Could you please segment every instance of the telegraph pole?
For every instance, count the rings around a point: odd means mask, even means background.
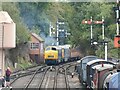
[[[57,29],[56,33],[57,41],[57,47],[59,44],[59,22],[57,20]]]
[[[92,22],[92,15],[90,20],[91,22],[91,29],[90,27],[91,31],[91,46],[93,43],[93,31],[92,27],[93,29]]]
[[[51,23],[50,21],[49,30],[49,36],[52,37],[52,35],[56,35],[56,37],[55,37],[57,41],[56,45],[58,46],[59,45],[64,45],[65,43],[65,38],[69,35],[71,34],[67,32],[67,29],[66,31],[64,27],[65,23],[65,22],[59,19],[58,19],[56,23],[56,32],[55,29],[51,24]]]
[[[117,7],[118,9],[116,11],[116,15],[117,21],[116,26],[117,24],[117,31],[116,32],[118,36],[119,34],[119,0],[117,0]]]
[[[103,41],[105,49],[105,59],[107,62],[107,47],[108,49],[107,45],[108,47],[108,42],[106,42],[104,37],[105,33],[104,26],[104,17],[102,17],[102,31]]]
[[[103,42],[104,40],[104,17],[102,17],[102,30]]]
[[[62,28],[59,26],[63,26],[65,24],[64,21],[62,21],[58,20],[57,23],[57,29],[56,33],[57,39],[57,45],[65,44],[64,43],[65,35],[66,33],[64,27]]]

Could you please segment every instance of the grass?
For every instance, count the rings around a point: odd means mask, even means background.
[[[17,68],[20,69],[25,69],[29,67],[34,65],[35,64],[30,62],[27,60],[22,59],[24,58],[18,57],[18,61]]]

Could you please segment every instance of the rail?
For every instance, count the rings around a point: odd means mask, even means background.
[[[40,90],[41,87],[43,83],[45,76],[47,72],[50,68],[51,67],[47,68],[42,76],[42,78],[41,82],[38,86],[39,90]]]
[[[59,73],[59,71],[60,73],[62,68],[63,75],[64,73],[66,87],[66,90],[70,90],[70,88],[67,76],[66,69],[63,68],[65,67],[59,66],[57,70],[56,69],[56,74],[54,78],[55,81],[54,82],[53,90],[55,90],[57,87],[57,77]]]
[[[21,73],[19,73],[15,75],[15,79],[10,83],[11,86],[14,82],[15,84],[15,81],[22,77],[30,75],[34,73],[35,72],[37,71],[35,70],[30,70],[32,71]],[[43,66],[39,68],[37,73],[40,73],[42,71],[38,71],[41,69],[46,67],[46,65]]]
[[[24,90],[27,90],[33,80],[35,76],[38,72],[40,70],[44,68],[45,67],[40,67],[42,68],[38,68],[31,77],[31,78],[28,82],[24,88]]]

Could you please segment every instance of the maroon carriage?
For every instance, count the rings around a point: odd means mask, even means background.
[[[107,73],[110,73],[108,72],[114,68],[114,65],[110,64],[98,64],[100,65],[96,65],[92,67],[93,75],[93,80],[91,82],[91,87],[95,89],[102,89],[103,87],[104,80]]]

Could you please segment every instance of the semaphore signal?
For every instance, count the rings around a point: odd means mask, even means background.
[[[103,24],[105,22],[101,21],[94,21],[94,24]]]
[[[90,20],[86,21],[87,20],[83,20],[82,23],[83,24],[103,24],[105,22],[101,21],[95,21],[91,22]]]
[[[104,18],[103,16],[101,21],[93,21],[91,16],[91,19],[87,21],[85,20],[82,21],[82,24],[90,24],[91,26],[91,45],[96,44],[94,45],[100,44],[98,42],[94,42],[93,40],[93,36],[92,31],[93,33],[92,26],[94,24],[102,24],[102,33],[103,39],[102,43],[104,44],[105,48],[105,59],[107,62],[107,46],[108,42],[104,40]]]
[[[116,48],[120,48],[120,26],[119,28],[120,20],[120,1],[118,0],[117,0],[116,7],[113,7],[116,13],[116,26],[117,26],[116,30],[116,34],[117,34],[114,38],[114,47]]]
[[[82,24],[86,24],[91,25],[91,30],[90,28],[91,32],[91,46],[93,43],[93,35],[92,32],[93,34],[92,25],[95,24],[102,24],[102,30],[103,42],[104,40],[104,18],[103,16],[101,21],[96,20],[98,21],[96,21],[92,20],[92,16],[90,20],[84,20],[83,19]]]
[[[87,21],[83,20],[82,23],[83,24],[91,24],[93,23],[89,20]]]

